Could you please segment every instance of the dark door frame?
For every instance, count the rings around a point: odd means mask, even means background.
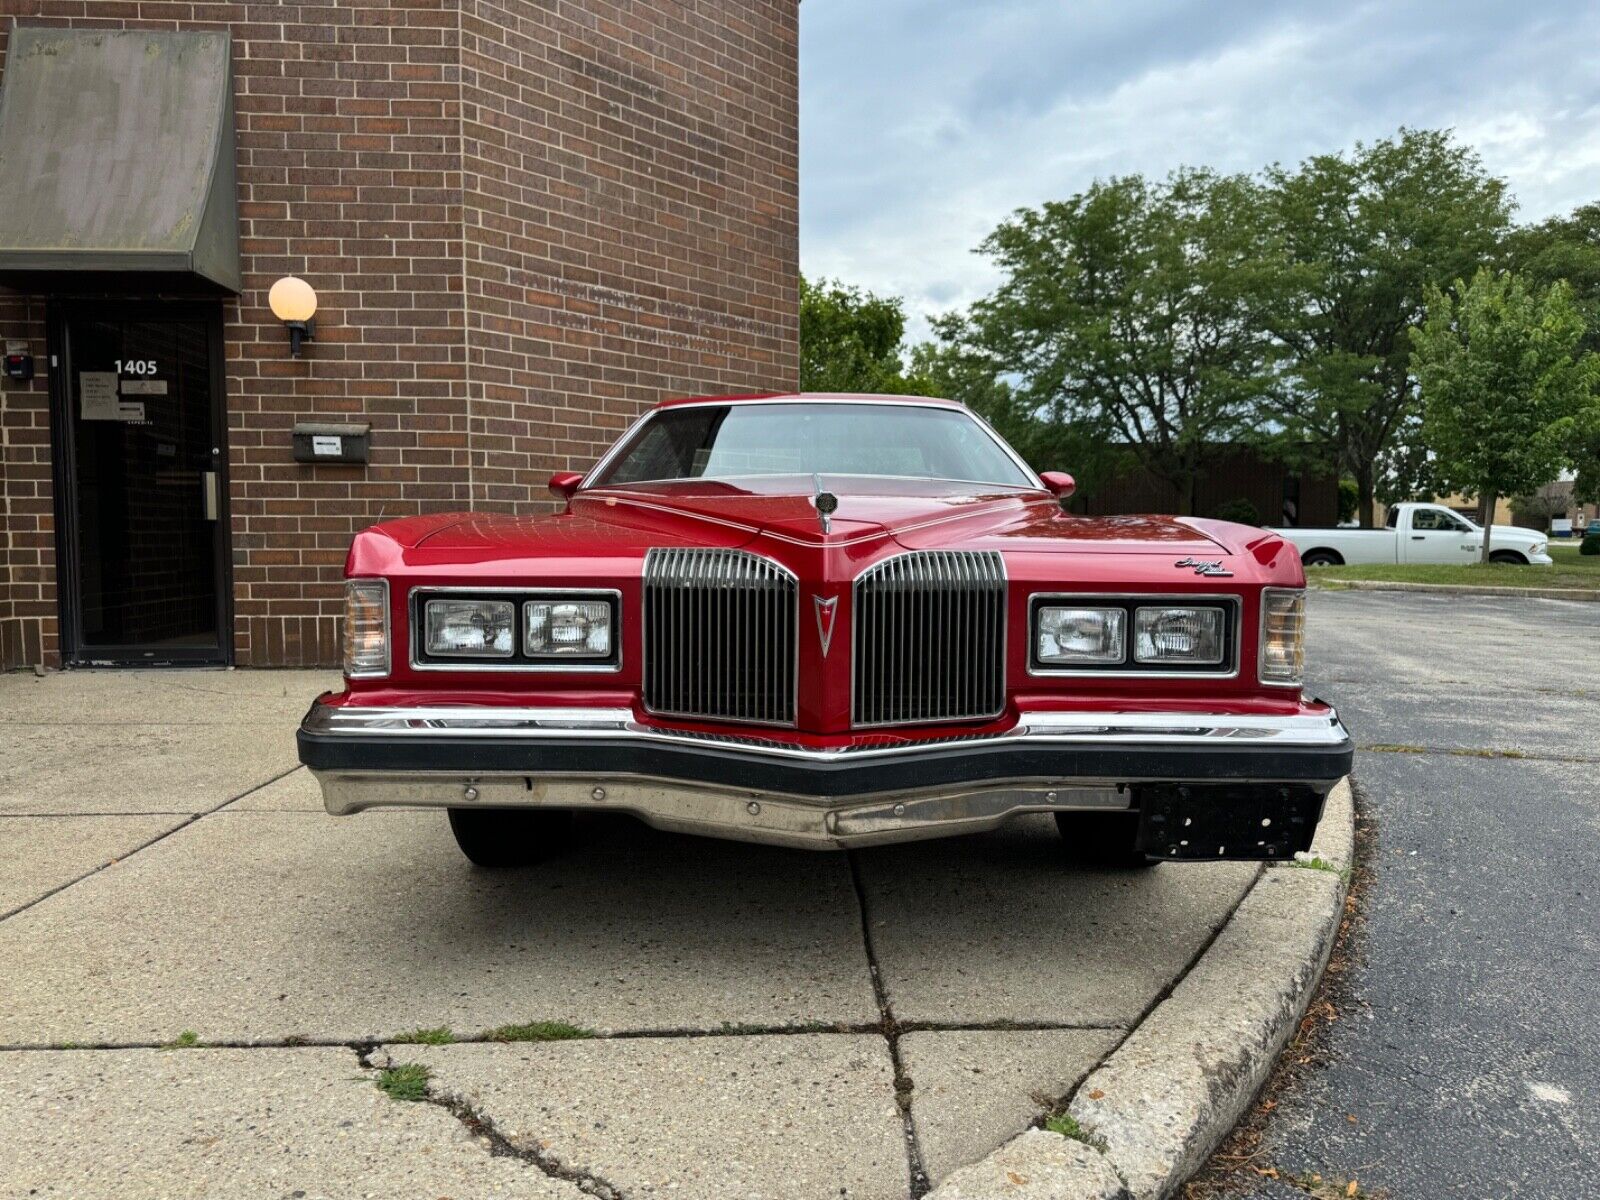
[[[126,666],[130,667],[233,666],[234,642],[228,435],[222,304],[119,297],[50,300],[46,313],[49,392],[51,399],[52,483],[56,530],[56,571],[61,657],[64,666]],[[77,538],[79,525],[75,445],[72,420],[71,349],[66,335],[68,323],[75,318],[103,318],[106,314],[148,320],[172,319],[206,322],[215,454],[213,458],[218,474],[218,516],[213,527],[219,645],[216,649],[181,647],[163,649],[155,658],[136,646],[98,646],[86,650],[83,645]]]

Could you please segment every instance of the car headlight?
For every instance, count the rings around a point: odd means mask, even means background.
[[[1224,611],[1219,608],[1195,607],[1140,607],[1135,610],[1134,660],[1143,664],[1221,664],[1224,654]]]
[[[429,599],[424,606],[425,648],[429,656],[480,658],[510,658],[515,652],[516,607],[510,600],[484,598]]]
[[[1531,550],[1532,556],[1542,556],[1546,554],[1548,546],[1547,542],[1541,542],[1534,545]]]
[[[388,583],[381,579],[352,579],[346,581],[345,608],[343,630],[343,671],[348,678],[367,678],[388,676],[390,668],[388,603]]]
[[[1121,663],[1125,657],[1126,611],[1118,608],[1040,606],[1036,616],[1036,661],[1041,664],[1085,663],[1092,664]]]
[[[1304,659],[1305,594],[1303,590],[1267,588],[1262,591],[1261,625],[1258,675],[1260,683],[1282,686],[1298,686],[1303,682]]]
[[[531,601],[525,605],[524,648],[529,657],[540,658],[606,659],[611,656],[613,643],[612,606],[607,600],[582,600],[552,599]]]

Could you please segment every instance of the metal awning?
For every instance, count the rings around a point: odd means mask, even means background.
[[[107,290],[238,292],[241,287],[234,151],[234,120],[230,40],[226,32],[124,31],[20,27],[13,29],[0,88],[0,284],[32,291]]]

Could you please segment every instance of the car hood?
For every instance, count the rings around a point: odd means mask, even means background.
[[[857,562],[897,551],[953,548],[1058,554],[1210,556],[1242,553],[1265,535],[1264,531],[1219,522],[1155,515],[1084,517],[1064,512],[1052,494],[1036,489],[922,480],[835,478],[822,481],[839,502],[824,532],[810,477],[779,477],[737,482],[692,481],[585,490],[574,496],[564,514],[455,513],[403,519],[373,531],[406,550],[405,559],[413,565],[486,564],[499,560],[641,556],[652,547],[676,545],[738,547],[761,541],[783,558],[783,547],[844,551]]]

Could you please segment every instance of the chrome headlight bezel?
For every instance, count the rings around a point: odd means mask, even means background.
[[[615,673],[622,669],[623,616],[620,591],[613,588],[573,588],[430,586],[412,588],[408,608],[411,622],[410,667],[417,672],[474,672]],[[495,656],[430,653],[427,648],[425,623],[427,604],[441,600],[492,600],[511,604],[513,611],[513,653]],[[608,606],[610,634],[608,652],[604,655],[554,655],[530,653],[527,639],[528,609],[531,604],[585,602]]]
[[[1027,621],[1028,651],[1026,669],[1030,676],[1052,677],[1229,679],[1237,677],[1240,671],[1243,601],[1238,593],[1062,593],[1040,592],[1029,595]],[[1123,658],[1119,661],[1094,663],[1080,662],[1058,663],[1040,660],[1040,612],[1044,608],[1100,608],[1117,607],[1126,614]],[[1203,663],[1175,661],[1136,661],[1134,650],[1136,610],[1141,609],[1164,609],[1197,608],[1220,611],[1222,651],[1221,662]]]

